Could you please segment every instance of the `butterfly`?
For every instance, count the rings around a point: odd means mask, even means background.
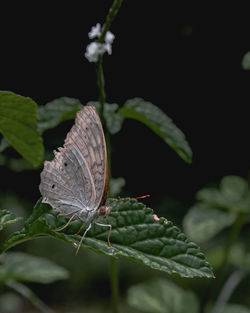
[[[51,161],[45,161],[43,170],[41,173],[41,181],[39,188],[43,198],[42,202],[47,203],[64,215],[71,217],[66,225],[57,231],[64,229],[74,218],[78,218],[84,222],[82,227],[86,224],[88,225],[83,235],[77,248],[76,255],[87,233],[93,224],[109,227],[109,231],[107,239],[109,247],[113,248],[110,243],[111,225],[102,224],[97,222],[98,216],[103,215],[107,217],[111,208],[105,205],[108,187],[108,172],[107,155],[105,139],[101,121],[95,108],[91,106],[84,106],[76,115],[75,123],[67,135],[63,146],[54,151],[54,159]]]

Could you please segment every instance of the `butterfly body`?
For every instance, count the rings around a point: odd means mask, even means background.
[[[86,106],[77,113],[75,123],[67,135],[65,142],[63,147],[58,148],[58,151],[54,151],[55,156],[53,160],[44,162],[44,168],[41,174],[41,183],[39,187],[41,193],[43,197],[43,202],[48,203],[54,208],[63,214],[70,217],[77,217],[85,223],[90,225],[96,221],[101,214],[107,215],[111,209],[104,206],[106,200],[108,184],[107,154],[104,134],[100,120],[95,108],[90,106]]]

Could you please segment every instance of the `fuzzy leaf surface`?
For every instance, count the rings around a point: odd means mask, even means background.
[[[9,225],[17,222],[21,220],[23,219],[20,217],[15,217],[17,216],[13,213],[5,209],[0,209],[0,231],[2,230]]]
[[[78,99],[66,97],[61,97],[59,98],[54,100],[50,102],[43,106],[39,106],[38,109],[38,126],[41,132],[43,132],[49,129],[53,128],[57,126],[62,122],[66,120],[74,119],[77,111],[79,111],[83,106]]]
[[[188,163],[191,163],[192,159],[192,152],[190,147],[183,133],[163,111],[159,108],[151,103],[144,100],[140,98],[135,98],[126,101],[123,107],[119,109],[118,113],[119,113],[125,118],[130,118],[135,119],[143,123],[153,130],[156,134],[162,138],[172,149],[176,151],[181,158]]]
[[[9,144],[23,156],[28,162],[34,166],[39,166],[43,158],[44,150],[42,138],[37,126],[37,104],[30,98],[21,96],[9,91],[2,91],[0,94],[0,131],[7,140]]]
[[[30,282],[45,283],[43,284],[51,283],[58,280],[67,279],[69,276],[67,270],[48,260],[44,258],[38,257],[33,256],[25,253],[19,252],[7,252],[0,255],[0,281],[17,280],[17,281]]]
[[[111,208],[110,216],[106,219],[99,218],[99,222],[112,225],[112,230],[110,240],[112,245],[115,249],[108,246],[107,241],[107,237],[109,228],[94,225],[87,234],[81,247],[93,250],[95,252],[115,257],[124,257],[158,270],[164,271],[170,274],[178,274],[183,277],[214,277],[210,266],[206,260],[204,255],[196,244],[189,241],[183,233],[175,226],[170,221],[166,222],[164,218],[156,221],[152,210],[136,200],[124,198],[126,199],[110,199],[106,202]],[[78,245],[81,239],[81,235],[75,235],[79,229],[83,222],[75,219],[67,228],[60,232],[55,232],[54,230],[63,226],[67,220],[65,217],[59,215],[57,211],[52,209],[48,204],[43,204],[40,199],[34,209],[32,214],[29,219],[25,222],[24,227],[20,232],[15,233],[0,246],[0,250],[3,251],[21,242],[32,239],[47,236],[63,240],[71,244],[75,247]]]

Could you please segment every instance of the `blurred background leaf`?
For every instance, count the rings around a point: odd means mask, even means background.
[[[44,258],[32,256],[22,252],[8,252],[0,255],[0,281],[5,282],[9,280],[13,280],[25,282],[33,282],[46,284],[55,282],[55,281],[68,278],[69,274],[67,270]]]
[[[250,51],[249,51],[245,53],[242,59],[241,64],[242,68],[245,70],[250,70]]]
[[[199,313],[199,304],[198,299],[194,293],[190,291],[182,289],[172,282],[168,280],[160,279],[155,279],[155,280],[148,282],[143,283],[133,286],[128,289],[128,302],[133,308],[139,309],[143,312],[154,313]]]

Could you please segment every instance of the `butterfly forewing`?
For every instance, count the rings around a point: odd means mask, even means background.
[[[64,147],[55,152],[55,157],[51,162],[45,161],[43,170],[41,174],[41,179],[40,190],[45,202],[47,202],[55,208],[56,208],[66,215],[75,214],[82,218],[85,216],[82,212],[87,211],[97,210],[103,202],[106,195],[108,177],[107,176],[107,161],[105,141],[101,123],[95,108],[86,105],[83,109],[78,112],[74,125],[66,137]]]

